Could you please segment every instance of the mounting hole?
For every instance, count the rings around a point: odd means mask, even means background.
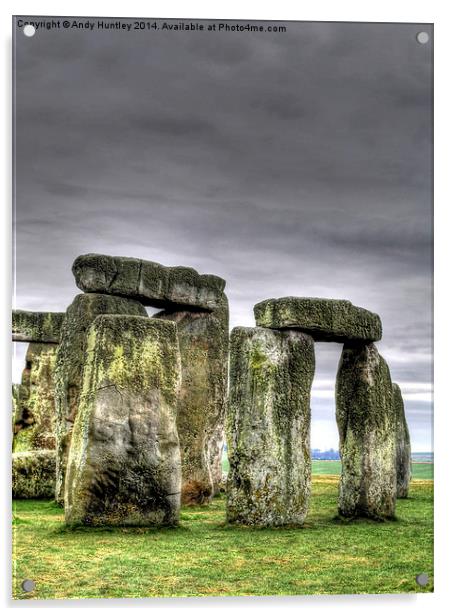
[[[429,40],[429,34],[426,32],[422,31],[417,33],[416,38],[417,42],[421,44],[426,44]]]
[[[30,579],[25,579],[21,584],[23,591],[27,592],[31,592],[35,589],[35,585],[36,586],[34,581]]]
[[[32,25],[30,24],[28,24],[24,26],[23,31],[24,35],[28,37],[30,37],[34,36],[36,32],[36,28]]]
[[[417,584],[424,587],[428,584],[429,578],[428,574],[424,573],[423,573],[416,575],[416,580]]]

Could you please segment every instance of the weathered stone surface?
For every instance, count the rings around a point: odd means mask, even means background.
[[[57,345],[48,343],[30,343],[28,347],[25,360],[26,364],[22,374],[21,385],[17,388],[14,426],[13,451],[17,452],[24,451],[48,449],[55,449],[56,445],[55,433],[56,429],[56,420],[54,382],[54,376]]]
[[[18,499],[22,499],[53,498],[54,494],[55,478],[56,456],[55,450],[38,450],[12,454],[12,497]]]
[[[339,500],[339,514],[348,518],[360,516],[381,519],[394,517],[396,500],[396,446],[395,437],[396,431],[392,384],[388,366],[373,344],[345,344],[343,350],[336,379],[336,416],[340,439],[340,452],[342,463]]]
[[[396,462],[397,484],[397,498],[408,498],[409,485],[411,478],[411,452],[410,437],[405,412],[403,400],[399,384],[393,383],[393,401],[396,420]]]
[[[230,465],[227,483],[227,521],[248,525],[265,526],[301,525],[307,513],[311,480],[310,439],[310,394],[315,364],[313,338],[300,332],[238,327],[232,330],[230,344],[230,386],[227,428],[228,454]]]
[[[200,275],[196,270],[186,267],[166,267],[158,263],[134,258],[118,257],[96,254],[88,254],[77,257],[73,265],[72,270],[78,287],[86,292],[104,293],[127,297],[138,300],[145,305],[163,308],[167,308],[173,305],[199,308],[207,310],[211,310],[222,304],[225,280],[213,275]]]
[[[225,397],[224,414],[223,422],[212,431],[212,435],[210,441],[210,457],[209,455],[213,487],[213,496],[217,495],[223,490],[225,485],[224,480],[224,475],[222,465],[223,453],[224,445],[226,440],[224,424],[227,405],[227,396]],[[227,371],[227,361],[226,363],[226,373]]]
[[[211,312],[178,311],[174,312],[166,311],[153,315],[157,318],[171,320],[177,324],[182,366],[182,384],[178,407],[177,423],[180,442],[182,463],[182,503],[187,504],[201,504],[209,501],[218,490],[222,475],[221,464],[221,457],[224,438],[224,423],[226,411],[228,351],[229,340],[228,321],[228,302],[224,295],[222,306]]]
[[[58,348],[55,371],[55,386],[57,429],[56,433],[57,441],[57,463],[56,500],[62,505],[64,497],[64,476],[72,429],[78,409],[83,370],[86,357],[87,331],[95,318],[102,314],[120,314],[140,316],[147,316],[145,308],[136,301],[105,294],[79,294],[74,300],[67,310],[62,329],[61,343]]]
[[[265,300],[255,305],[254,312],[257,326],[279,329],[299,329],[310,335],[317,341],[334,341],[338,342],[353,341],[376,341],[381,339],[382,333],[381,321],[378,315],[367,310],[356,306],[346,300],[294,297],[286,297],[282,298]]]
[[[75,421],[68,461],[65,491],[65,520],[70,524],[103,525],[172,525],[178,522],[180,503],[181,477],[180,455],[176,421],[178,390],[180,386],[180,358],[175,324],[148,318],[113,315],[97,316],[89,331],[87,353],[79,411]]]
[[[13,447],[14,449],[14,436],[21,428],[15,426],[16,423],[21,423],[23,402],[28,396],[28,391],[26,387],[21,384],[12,383],[12,425]]]
[[[60,339],[60,333],[64,317],[64,313],[50,312],[37,312],[18,310],[12,310],[12,341],[31,342],[58,343]]]

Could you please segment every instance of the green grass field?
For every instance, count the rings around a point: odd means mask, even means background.
[[[312,460],[312,475],[340,475],[341,469],[341,462],[334,460]],[[412,475],[413,479],[433,479],[433,473],[434,465],[431,463],[412,463]],[[229,464],[226,456],[224,456],[222,462],[224,472],[228,472],[229,468]]]
[[[224,496],[216,498],[210,506],[182,509],[180,527],[175,529],[87,529],[69,530],[64,527],[62,510],[47,501],[14,501],[14,556],[13,595],[18,599],[137,597],[158,596],[261,595],[280,595],[425,592],[432,592],[432,581],[423,589],[416,584],[415,577],[421,571],[433,575],[433,481],[417,478],[411,484],[410,498],[397,501],[397,521],[380,523],[363,520],[346,523],[335,520],[338,476],[318,474],[314,476],[310,512],[302,529],[251,529],[229,526],[224,523]],[[21,591],[21,582],[27,578],[35,580],[36,588],[31,594]]]
[[[333,460],[312,460],[312,472],[314,475],[318,474],[322,475],[326,474],[331,475],[340,475],[341,469],[341,462]],[[433,471],[434,465],[431,463],[412,463],[412,475],[413,479],[433,479]]]

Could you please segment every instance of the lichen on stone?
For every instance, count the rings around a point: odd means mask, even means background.
[[[396,428],[392,384],[388,366],[373,344],[349,343],[344,345],[336,380],[336,418],[339,431],[342,468],[339,495],[339,514],[347,519],[361,516],[381,520],[395,517],[396,489]]]
[[[37,312],[18,310],[13,310],[12,315],[12,337],[13,341],[45,343],[58,343],[60,339],[60,333],[64,317],[64,313],[48,312]]]
[[[310,450],[310,392],[315,368],[314,345],[312,338],[300,332],[238,327],[232,330],[230,344],[230,394],[226,428],[230,469],[227,481],[227,518],[229,522],[258,526],[302,525],[307,513],[310,492],[311,471]]]
[[[77,414],[87,347],[87,333],[92,322],[100,314],[125,314],[147,317],[146,309],[139,302],[106,294],[87,293],[76,296],[72,303],[68,308],[62,328],[61,341],[57,352],[55,373],[56,421],[57,455],[57,477],[55,498],[58,503],[63,504],[64,494],[64,479],[67,457],[70,444],[72,428]]]
[[[282,298],[265,300],[255,305],[254,310],[257,325],[277,329],[297,329],[310,335],[317,341],[334,341],[338,342],[351,341],[375,341],[380,339],[382,335],[382,328],[379,316],[363,308],[358,307],[346,300],[300,297],[284,297]]]
[[[179,444],[176,423],[177,404],[180,384],[180,358],[175,324],[142,317],[115,315],[100,315],[93,322],[89,331],[79,408],[74,424],[68,460],[65,487],[65,519],[68,524],[102,525],[173,525],[177,523],[179,514],[181,481]]]
[[[177,310],[185,306],[210,311],[222,305],[225,282],[221,277],[208,274],[203,276],[191,267],[166,267],[158,263],[134,258],[92,254],[78,256],[72,267],[77,286],[85,292],[111,294],[136,299],[144,304],[160,308]]]
[[[25,367],[22,374],[21,384],[16,390],[16,407],[13,430],[13,452],[48,449],[56,449],[56,416],[55,405],[54,376],[57,345],[46,343],[29,343],[25,359]]]
[[[182,503],[187,504],[201,504],[209,502],[214,494],[218,491],[222,476],[221,464],[224,435],[224,423],[226,410],[228,350],[229,337],[228,328],[228,303],[224,295],[221,306],[211,312],[187,310],[175,311],[168,310],[155,314],[155,318],[173,321],[177,324],[178,337],[181,355],[182,375],[182,382],[178,405],[177,425],[180,441],[182,464]]]

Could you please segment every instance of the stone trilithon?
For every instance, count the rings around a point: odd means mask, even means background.
[[[178,407],[177,423],[181,447],[182,463],[182,502],[186,504],[199,504],[208,502],[219,488],[222,473],[221,462],[227,391],[228,333],[229,311],[227,298],[224,292],[225,282],[222,278],[210,274],[202,275],[192,268],[182,267],[166,267],[161,264],[140,259],[90,254],[78,257],[74,262],[73,271],[78,287],[88,293],[110,294],[138,301],[142,305],[164,309],[153,318],[174,321],[177,325],[182,365],[182,384]]]

